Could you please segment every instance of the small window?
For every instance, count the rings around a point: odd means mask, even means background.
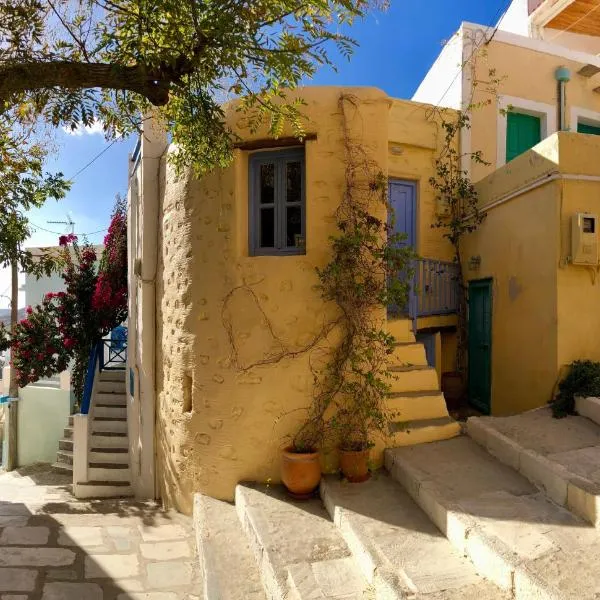
[[[305,254],[305,165],[303,148],[285,151],[263,152],[251,155],[249,167],[249,195],[250,255],[270,255]]]
[[[506,159],[507,163],[533,147],[541,141],[541,118],[532,115],[513,112],[509,112],[507,116],[507,124]]]
[[[600,135],[600,125],[591,125],[586,123],[578,122],[577,129],[578,132],[587,134],[596,135]]]

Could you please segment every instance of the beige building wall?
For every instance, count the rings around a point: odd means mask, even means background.
[[[300,92],[306,103],[303,112],[308,117],[305,147],[306,173],[306,254],[301,256],[248,256],[248,150],[238,149],[232,165],[197,179],[188,173],[179,178],[164,159],[159,216],[157,287],[156,422],[157,479],[163,501],[185,512],[191,511],[192,493],[198,491],[231,501],[236,483],[242,480],[277,481],[279,477],[279,450],[296,430],[312,397],[314,378],[312,370],[323,364],[330,339],[319,343],[309,352],[301,352],[294,358],[272,359],[282,353],[301,351],[315,342],[327,322],[336,315],[335,307],[321,301],[315,268],[326,264],[330,255],[329,236],[336,232],[334,214],[345,187],[345,149],[339,100],[342,93],[353,97],[347,111],[350,134],[387,176],[417,180],[419,191],[419,250],[434,257],[449,257],[439,232],[429,228],[433,212],[433,192],[429,187],[439,130],[420,105],[389,99],[383,92],[370,88],[306,88]],[[265,132],[250,133],[236,112],[230,116],[246,144],[266,138]]]

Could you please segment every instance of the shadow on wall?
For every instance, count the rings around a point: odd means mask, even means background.
[[[180,515],[166,513],[156,504],[119,500],[76,501],[70,494],[69,477],[52,473],[45,465],[0,474],[0,593],[25,594],[32,600],[135,600],[151,592],[161,592],[165,598],[183,598],[200,590],[192,541],[191,526],[179,519]]]

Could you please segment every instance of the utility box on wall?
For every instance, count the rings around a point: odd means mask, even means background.
[[[578,213],[572,216],[571,256],[571,263],[575,265],[598,265],[598,215],[587,213]]]

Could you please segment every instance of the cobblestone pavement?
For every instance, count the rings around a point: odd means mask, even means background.
[[[53,474],[47,465],[6,473],[0,471],[0,600],[200,600],[201,591],[191,520],[175,512],[165,511],[155,504],[121,500],[78,501],[70,495],[69,477]]]

